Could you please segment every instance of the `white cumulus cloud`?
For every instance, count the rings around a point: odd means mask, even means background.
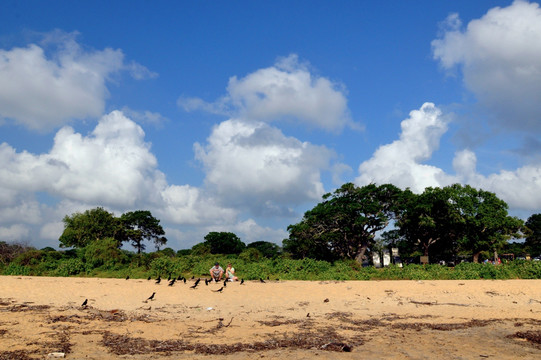
[[[31,129],[40,130],[48,130],[62,125],[74,119],[94,118],[102,115],[108,95],[106,83],[112,74],[122,70],[130,71],[135,78],[152,77],[156,75],[137,63],[124,64],[124,53],[120,49],[85,50],[75,41],[76,33],[68,34],[57,31],[47,35],[43,43],[45,47],[35,44],[31,44],[25,47],[18,47],[8,50],[0,49],[0,118],[10,119]],[[53,47],[52,55],[48,56],[48,45]]]
[[[465,84],[476,96],[481,104],[485,106],[494,116],[496,126],[509,130],[533,131],[537,132],[541,131],[541,52],[541,10],[538,4],[520,0],[506,7],[496,7],[488,11],[483,17],[470,21],[464,29],[457,14],[451,15],[447,20],[448,27],[441,37],[432,42],[434,58],[440,61],[444,68],[451,69],[458,66],[462,69]]]
[[[320,178],[320,172],[328,167],[329,162],[334,155],[332,151],[322,146],[316,146],[306,142],[302,142],[295,138],[284,136],[281,131],[262,122],[248,122],[236,119],[231,119],[221,123],[214,128],[205,145],[195,144],[196,158],[203,163],[206,173],[205,183],[225,202],[251,209],[258,213],[287,213],[289,206],[319,199],[324,192],[323,185]]]
[[[410,187],[412,191],[421,192],[428,186],[439,186],[443,184],[447,184],[452,180],[440,168],[422,163],[431,158],[434,151],[438,149],[441,136],[447,131],[447,122],[442,115],[441,110],[431,103],[424,103],[421,108],[410,112],[410,117],[401,122],[402,131],[399,140],[379,147],[370,159],[363,162],[359,167],[359,175],[354,182],[362,186],[371,183],[391,183],[402,188]]]
[[[346,125],[357,129],[361,127],[350,119],[344,87],[326,78],[313,75],[306,65],[299,63],[297,55],[291,55],[281,59],[273,66],[258,70],[240,79],[235,76],[230,78],[227,88],[227,95],[213,103],[207,103],[198,98],[179,97],[178,104],[188,111],[200,109],[214,113],[219,113],[241,117],[248,120],[270,122],[283,119],[295,119],[309,125],[331,131],[341,131]]]
[[[4,227],[0,226],[0,241],[13,242],[21,242],[21,241],[25,242],[30,239],[28,239],[30,231],[25,225],[21,224],[12,224],[14,225]]]

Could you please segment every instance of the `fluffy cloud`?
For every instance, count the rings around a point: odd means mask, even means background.
[[[144,142],[144,132],[137,124],[126,118],[121,112],[115,111],[102,118],[94,130],[87,138],[67,126],[59,130],[55,137],[53,147],[48,154],[34,155],[26,152],[18,153],[6,143],[0,145],[0,183],[3,189],[19,191],[44,191],[62,198],[88,203],[99,203],[114,206],[133,206],[140,201],[150,202],[152,194],[163,185],[164,175],[154,170],[158,163],[149,150],[149,145]]]
[[[29,237],[30,231],[27,227],[21,224],[14,224],[7,227],[0,227],[0,237],[1,241],[5,241],[26,242]]]
[[[180,98],[178,104],[188,111],[200,109],[214,113],[221,113],[255,121],[271,122],[276,120],[293,118],[316,127],[332,131],[340,131],[344,126],[359,127],[351,121],[347,106],[347,100],[342,87],[325,78],[315,76],[309,72],[308,67],[300,63],[296,54],[288,57],[281,59],[272,67],[261,69],[240,79],[235,76],[230,79],[227,88],[227,95],[214,103],[209,104],[198,98]]]
[[[447,121],[443,118],[441,110],[431,103],[424,103],[421,108],[410,112],[410,117],[401,123],[402,132],[399,139],[390,144],[384,145],[377,149],[372,157],[359,166],[359,175],[354,182],[360,185],[365,185],[371,183],[391,183],[402,188],[408,187],[417,192],[422,192],[427,186],[438,186],[442,184],[448,184],[451,180],[440,168],[422,163],[429,159],[434,151],[438,149],[441,136],[447,131]]]
[[[264,241],[273,242],[281,244],[281,240],[288,238],[289,234],[286,230],[282,229],[275,229],[268,227],[264,227],[259,225],[252,219],[247,219],[249,220],[242,221],[235,225],[234,230],[235,232],[240,234],[239,236],[244,243],[248,244],[257,241]]]
[[[136,78],[152,77],[156,75],[137,63],[124,64],[124,56],[121,50],[106,49],[99,51],[85,51],[75,40],[76,34],[66,34],[59,31],[48,35],[43,42],[47,47],[32,44],[23,48],[14,48],[10,50],[0,50],[0,117],[11,119],[31,129],[46,130],[60,126],[75,118],[80,119],[98,117],[103,113],[105,100],[108,95],[106,83],[110,75],[121,70],[127,70]],[[53,47],[53,55],[48,57],[46,54],[49,47]]]
[[[164,219],[174,223],[180,224],[197,225],[212,223],[219,224],[228,224],[233,223],[236,219],[238,212],[233,209],[220,206],[217,201],[203,192],[198,188],[187,185],[170,185],[162,191],[161,195],[163,200],[163,206],[157,209],[157,213],[162,215]]]
[[[103,206],[113,211],[122,212],[133,209],[143,208],[152,210],[154,214],[162,215],[167,221],[178,224],[202,224],[215,222],[234,223],[237,212],[217,205],[215,200],[198,189],[187,185],[181,186],[167,184],[164,174],[157,169],[157,160],[150,150],[150,144],[145,142],[143,129],[119,111],[114,111],[102,117],[94,130],[87,136],[83,136],[69,127],[64,127],[57,132],[52,149],[49,153],[37,155],[26,152],[18,152],[6,143],[0,144],[0,199],[3,199],[0,207],[1,223],[10,223],[24,219],[27,223],[36,224],[44,222],[50,225],[42,228],[42,233],[50,236],[51,232],[58,229],[58,219],[67,214],[97,206]],[[47,209],[46,214],[54,212],[55,216],[51,217],[45,216],[44,211],[33,196],[39,192],[48,194],[63,200],[56,204],[56,209]]]
[[[451,15],[447,20],[447,28],[440,39],[433,40],[432,45],[435,59],[439,60],[444,68],[450,69],[458,65],[462,69],[465,85],[476,95],[480,102],[495,115],[496,124],[509,130],[541,131],[541,53],[541,10],[538,4],[525,1],[515,1],[512,5],[502,8],[496,6],[479,19],[472,20],[464,30],[457,14]]]
[[[289,206],[319,199],[324,192],[323,185],[320,179],[320,171],[327,168],[333,153],[325,147],[320,147],[285,136],[279,130],[261,122],[246,122],[235,118],[223,122],[214,128],[205,146],[199,144],[195,145],[196,158],[203,163],[206,173],[206,183],[226,203],[247,208],[258,213],[288,214]]]
[[[527,165],[514,170],[503,170],[499,172],[485,176],[476,172],[476,164],[477,160],[475,154],[467,149],[458,153],[453,164],[462,181],[468,183],[473,186],[496,193],[501,198],[506,201],[511,208],[535,211],[541,207],[541,193],[538,191],[541,187],[541,163]]]
[[[420,193],[427,187],[441,187],[456,183],[468,184],[474,187],[495,193],[512,208],[521,210],[536,211],[541,207],[541,194],[538,190],[541,186],[541,163],[533,163],[514,170],[504,170],[488,175],[482,175],[476,170],[477,159],[476,154],[468,149],[457,151],[453,160],[453,167],[456,174],[449,174],[435,166],[424,164],[438,148],[440,138],[447,130],[447,123],[440,109],[429,103],[425,103],[419,110],[415,110],[410,113],[410,117],[401,123],[402,131],[400,139],[382,146],[376,150],[371,158],[359,166],[359,175],[355,181],[358,185],[391,183],[404,189],[408,187],[415,192]]]

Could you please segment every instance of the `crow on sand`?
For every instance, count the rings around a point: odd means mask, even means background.
[[[130,276],[129,278],[129,274],[126,278],[126,280],[129,280]]]
[[[89,299],[85,299],[81,306],[81,307],[85,308],[87,306],[88,300]]]
[[[156,280],[155,284],[156,282],[156,284],[160,284],[161,280],[161,279],[160,275]]]
[[[241,279],[240,285],[244,284],[244,279]]]
[[[265,283],[265,281],[261,278],[259,279],[261,283]]]
[[[221,293],[223,291],[224,287],[219,288],[221,289],[215,290],[211,290],[214,292],[220,292]]]
[[[195,289],[199,283],[200,282],[200,278],[198,278],[195,282],[193,286],[192,286],[189,288]]]
[[[169,283],[168,287],[169,286],[173,286],[176,281],[176,280],[174,277]]]
[[[156,293],[154,291],[151,296],[149,298],[148,297],[146,301],[151,300],[151,301],[154,300],[154,297]]]

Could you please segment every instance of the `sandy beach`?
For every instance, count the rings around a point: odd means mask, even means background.
[[[273,280],[230,283],[220,291],[224,283],[200,284],[193,290],[194,279],[168,286],[167,280],[156,285],[155,280],[0,276],[0,359],[42,359],[54,354],[71,359],[209,359],[220,358],[233,359],[276,358],[307,359],[316,357],[320,359],[491,359],[541,358],[541,280],[397,281],[279,281]],[[147,300],[154,293],[154,299]]]

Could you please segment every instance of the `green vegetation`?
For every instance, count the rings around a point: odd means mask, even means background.
[[[242,255],[254,249],[248,249],[239,255],[229,254],[185,255],[170,257],[159,252],[144,254],[141,266],[139,256],[133,252],[121,251],[116,261],[95,262],[96,257],[87,255],[87,251],[65,251],[32,250],[22,253],[6,266],[0,267],[0,273],[6,275],[69,276],[125,278],[128,274],[132,278],[146,279],[148,277],[166,276],[205,277],[216,260],[223,265],[229,262],[233,263],[240,278],[247,280],[256,280],[260,278],[274,280],[436,280],[499,279],[541,279],[541,261],[533,261],[517,260],[503,263],[499,265],[470,263],[461,263],[454,267],[448,267],[435,264],[426,265],[410,264],[402,268],[394,265],[379,269],[372,266],[362,267],[354,260],[339,260],[332,262],[308,258],[300,259],[292,259],[285,257],[268,258],[260,256],[255,259]]]
[[[160,250],[167,242],[163,228],[149,211],[132,211],[118,217],[100,207],[64,217],[64,230],[59,239],[60,252],[49,247],[40,250],[19,244],[0,241],[0,275],[34,275],[144,278],[162,276],[204,277],[216,261],[224,265],[229,262],[233,263],[239,277],[248,280],[266,279],[277,280],[466,279],[541,279],[541,261],[513,260],[515,256],[539,255],[541,251],[541,214],[534,214],[525,222],[507,214],[508,205],[492,193],[457,184],[442,188],[426,188],[422,194],[415,194],[408,189],[402,190],[390,184],[377,186],[373,184],[362,187],[347,183],[332,193],[323,195],[323,201],[305,213],[301,221],[288,227],[289,238],[283,240],[283,247],[261,240],[246,245],[236,234],[229,232],[209,232],[202,241],[191,248],[177,251],[168,247]],[[371,255],[378,255],[392,248],[399,249],[404,266],[392,265],[382,268],[370,266]],[[147,242],[153,242],[156,248],[156,252],[145,252]],[[499,258],[501,253],[503,264],[479,263]],[[136,251],[129,251],[122,248],[123,243],[129,243]],[[426,259],[430,256],[430,263],[419,265],[420,256]],[[399,258],[392,262],[400,265]],[[453,266],[438,265],[434,263],[448,264]]]

